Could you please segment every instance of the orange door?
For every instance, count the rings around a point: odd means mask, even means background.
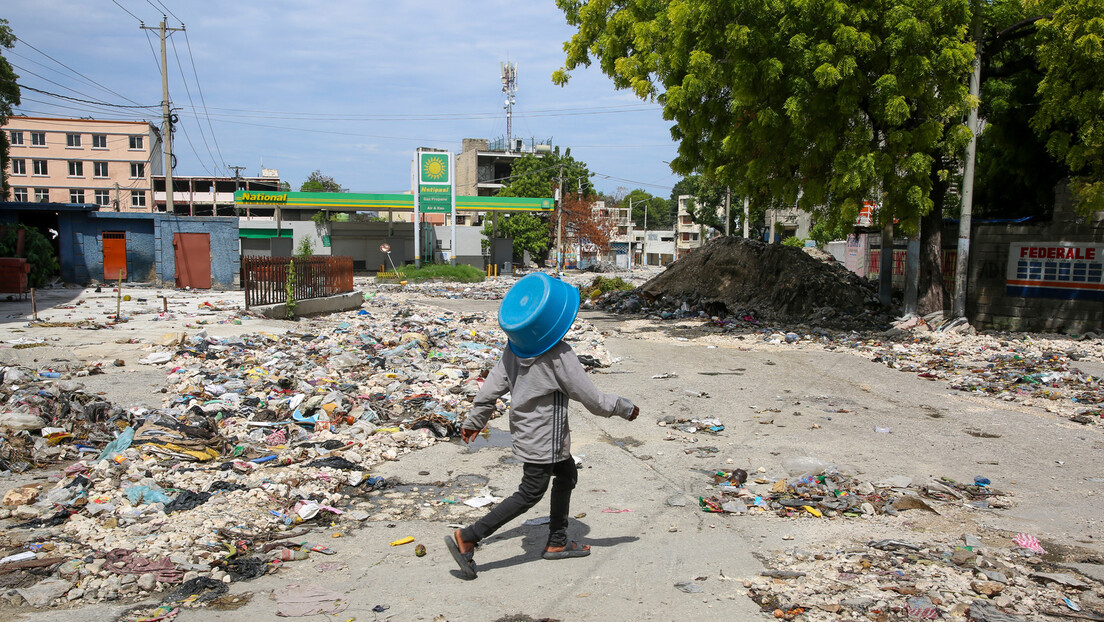
[[[124,280],[127,278],[126,267],[126,233],[121,231],[105,231],[102,235],[103,259],[104,281]]]
[[[211,262],[209,233],[174,233],[173,243],[174,249],[176,287],[181,288],[190,287],[194,289],[211,289]]]

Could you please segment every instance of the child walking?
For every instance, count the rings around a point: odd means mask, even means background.
[[[619,416],[632,422],[640,411],[627,399],[599,391],[590,380],[572,348],[561,340],[573,323],[579,307],[579,293],[576,288],[542,273],[534,273],[519,280],[508,292],[500,306],[498,322],[508,337],[508,347],[475,397],[472,410],[461,426],[461,439],[469,444],[486,425],[499,398],[507,393],[511,394],[509,419],[513,453],[524,464],[522,481],[517,491],[472,525],[455,531],[445,542],[465,578],[474,579],[477,575],[473,554],[476,544],[533,507],[542,499],[551,482],[552,491],[548,541],[543,554],[543,559],[564,559],[590,555],[590,547],[568,540],[567,531],[570,497],[577,480],[577,468],[570,451],[570,433],[567,408],[569,400],[577,400],[593,414],[604,417]]]

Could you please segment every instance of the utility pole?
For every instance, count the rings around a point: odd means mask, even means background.
[[[730,209],[731,195],[730,188],[726,186],[725,211],[725,218],[724,227],[725,237],[728,237],[730,234]]]
[[[952,317],[957,318],[966,317],[966,301],[970,243],[972,223],[972,208],[976,150],[978,127],[978,106],[971,106],[968,112],[967,125],[971,135],[966,151],[962,187],[962,200],[957,247],[955,274],[955,288],[952,301]],[[980,27],[976,27],[975,38],[976,51],[973,68],[969,81],[969,93],[974,98],[979,97],[980,91],[982,42],[980,34]]]
[[[559,169],[557,195],[559,203],[559,209],[557,215],[557,272],[562,272],[563,264],[563,236],[562,238],[564,199],[562,190],[563,182],[563,165],[561,164]]]
[[[644,266],[649,266],[646,252],[647,234],[647,224],[648,210],[650,199],[645,201],[645,206],[643,226],[642,255],[642,259],[641,264]]]
[[[749,237],[749,198],[746,194],[744,198],[743,209],[743,238],[746,239]]]
[[[119,193],[120,189],[120,185],[117,181],[114,184],[115,195],[114,202],[114,211],[119,212],[120,210]]]
[[[629,234],[628,239],[628,264],[631,272],[633,268],[633,249],[634,241],[633,230],[634,224],[632,218],[632,200],[630,197],[629,202],[629,221],[628,230]]]
[[[235,166],[228,166],[227,168],[234,171],[235,186],[235,190],[241,190],[240,183],[241,177],[240,172],[247,167]],[[248,203],[246,203],[247,218],[250,218],[250,207]],[[217,193],[212,192],[213,201]],[[217,216],[217,202],[214,210]]]
[[[144,26],[144,23],[140,23],[140,29],[159,31],[161,54],[162,90],[163,94],[162,109],[163,114],[162,147],[165,170],[166,205],[166,213],[174,213],[172,174],[172,129],[171,108],[169,98],[166,43],[166,32],[184,31],[183,23],[180,28],[167,28],[165,15],[162,20],[157,28]]]

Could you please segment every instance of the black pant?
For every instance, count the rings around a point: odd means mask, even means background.
[[[568,517],[571,492],[577,482],[578,472],[573,457],[553,464],[524,464],[523,478],[516,492],[494,507],[489,513],[472,525],[461,530],[461,539],[470,542],[478,542],[494,533],[505,524],[535,506],[543,497],[553,476],[548,546],[566,546]]]

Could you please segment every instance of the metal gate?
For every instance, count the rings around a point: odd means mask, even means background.
[[[126,231],[103,231],[102,236],[103,263],[104,281],[123,280],[127,279],[126,265],[127,261],[126,248]]]
[[[175,266],[175,280],[177,288],[210,289],[211,285],[211,269],[210,234],[204,233],[174,233],[173,242]]]

